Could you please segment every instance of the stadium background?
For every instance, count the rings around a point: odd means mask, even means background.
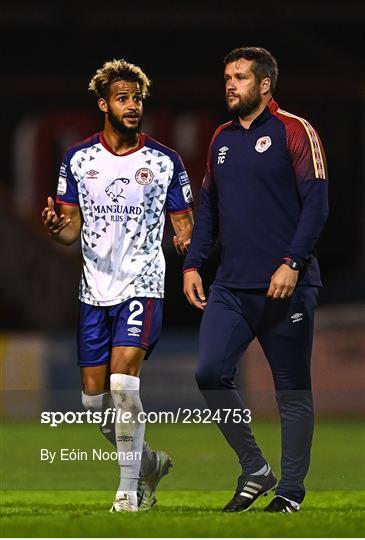
[[[363,62],[364,48],[364,10],[361,2],[285,2],[267,3],[229,2],[139,2],[137,6],[110,1],[104,6],[80,1],[51,3],[36,0],[31,3],[3,1],[0,16],[2,122],[0,184],[0,222],[2,257],[0,284],[1,371],[3,388],[2,415],[11,420],[37,419],[40,410],[79,408],[79,376],[76,363],[77,288],[80,268],[79,247],[65,248],[51,244],[42,227],[39,215],[49,194],[55,195],[60,160],[67,146],[101,128],[103,122],[94,97],[86,91],[90,77],[105,60],[119,56],[140,65],[153,80],[152,93],[145,105],[144,131],[179,151],[188,170],[197,202],[210,136],[218,124],[226,121],[221,60],[230,49],[247,43],[268,48],[279,61],[279,78],[275,98],[283,108],[310,120],[324,141],[330,172],[330,217],[318,248],[325,288],[321,291],[313,360],[315,396],[319,418],[329,418],[336,432],[336,421],[356,420],[364,411],[364,364],[365,244],[364,193],[365,95]],[[167,264],[165,319],[162,340],[144,370],[143,385],[144,404],[151,409],[172,409],[178,406],[202,405],[193,378],[200,314],[189,307],[181,292],[181,262],[171,245],[172,228],[168,223],[163,243]],[[258,419],[277,421],[270,374],[258,346],[252,345],[238,375],[238,383],[244,388]],[[217,251],[213,251],[210,265],[202,272],[207,290],[218,261]],[[363,479],[365,458],[362,434],[357,431],[360,442],[359,457]],[[337,439],[330,438],[333,449]]]

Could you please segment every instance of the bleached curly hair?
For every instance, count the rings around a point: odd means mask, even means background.
[[[149,95],[149,89],[151,84],[151,80],[145,74],[140,67],[128,62],[123,59],[113,59],[104,63],[102,67],[98,69],[92,78],[89,84],[88,89],[96,94],[98,98],[107,98],[109,93],[110,87],[112,83],[121,80],[139,83],[143,99]]]

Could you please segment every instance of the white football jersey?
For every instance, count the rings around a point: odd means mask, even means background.
[[[138,147],[122,155],[115,154],[108,146],[100,132],[67,150],[61,166],[57,194],[57,204],[80,205],[83,221],[81,235],[83,266],[79,297],[82,302],[100,306],[114,305],[133,297],[163,297],[164,291],[165,263],[161,245],[165,220],[165,209],[171,213],[181,213],[191,211],[192,193],[188,177],[181,159],[177,153],[142,133]]]

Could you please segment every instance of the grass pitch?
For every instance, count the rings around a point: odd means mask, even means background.
[[[321,421],[317,423],[312,456],[312,466],[306,483],[308,494],[299,514],[283,515],[265,514],[262,510],[272,496],[260,498],[249,512],[230,515],[221,512],[222,507],[232,495],[239,470],[234,456],[215,425],[148,425],[147,438],[153,447],[166,449],[173,458],[174,466],[169,475],[161,481],[157,504],[151,511],[134,514],[109,514],[110,508],[118,481],[118,470],[115,462],[56,462],[52,464],[39,461],[40,448],[58,449],[63,448],[89,450],[93,448],[111,449],[99,434],[95,426],[65,426],[54,428],[32,424],[8,424],[3,426],[1,474],[2,486],[2,517],[1,536],[6,537],[275,537],[363,537],[365,533],[365,440],[362,422]],[[279,471],[279,453],[280,435],[277,423],[255,422],[252,429],[275,471]]]
[[[232,515],[222,514],[221,509],[231,495],[231,492],[163,491],[159,493],[158,504],[149,512],[133,514],[110,514],[105,511],[111,504],[113,493],[97,492],[27,492],[8,493],[5,498],[3,529],[3,536],[60,537],[235,537],[359,537],[364,536],[364,492],[309,492],[304,508],[296,515],[275,515],[263,513],[262,509],[266,502],[266,497],[258,500],[254,508],[248,512]]]

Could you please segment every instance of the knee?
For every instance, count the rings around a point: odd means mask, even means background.
[[[124,374],[112,374],[110,377],[110,387],[114,402],[117,407],[127,409],[134,414],[137,414],[143,410],[140,398],[139,390],[140,386],[140,379],[137,377]]]
[[[233,380],[222,373],[218,370],[206,367],[199,367],[195,374],[195,378],[198,385],[199,389],[204,390],[211,390],[225,388],[230,388],[234,387]]]
[[[313,415],[313,398],[311,390],[306,390],[276,389],[276,398],[278,405],[280,413],[293,412],[301,416],[306,415]]]
[[[140,372],[142,363],[146,353],[144,349],[133,347],[116,346],[112,348],[111,365],[111,374],[123,374],[127,375],[131,377],[139,377]]]
[[[123,373],[112,373],[110,376],[110,386],[111,392],[139,392],[140,386],[140,378],[138,377]]]
[[[111,372],[114,374],[122,374],[127,375],[133,377],[139,377],[140,371],[140,365],[135,363],[132,359],[125,359],[122,364],[120,361],[117,365],[114,361]]]
[[[105,392],[105,388],[104,384],[97,380],[90,378],[89,378],[85,380],[84,379],[82,388],[84,393],[88,395],[89,397],[96,396],[104,392]]]
[[[101,394],[105,392],[106,384],[106,368],[105,364],[100,366],[90,367],[83,367],[81,370],[83,390],[87,395],[91,396],[95,396]]]

